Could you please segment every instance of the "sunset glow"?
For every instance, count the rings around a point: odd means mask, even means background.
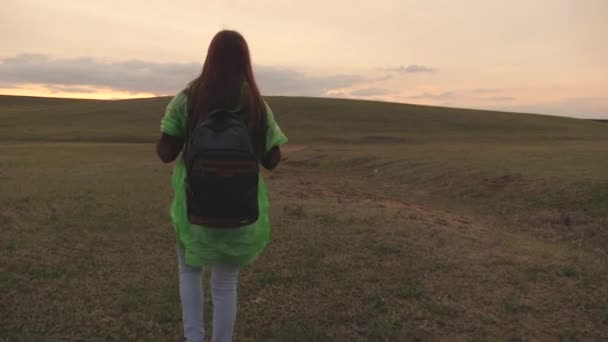
[[[485,0],[447,1],[386,0],[363,2],[312,0],[296,4],[282,1],[182,1],[177,5],[158,0],[110,0],[102,2],[21,0],[7,0],[0,15],[0,94],[93,98],[129,98],[176,94],[199,73],[210,38],[219,30],[226,28],[240,30],[249,42],[260,87],[266,95],[312,96],[366,99],[448,106],[545,113],[581,117],[608,118],[608,45],[603,43],[608,27],[608,2],[600,0],[489,1]]]

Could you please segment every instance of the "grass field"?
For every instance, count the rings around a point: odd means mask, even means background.
[[[561,340],[608,340],[608,123],[543,116],[341,100],[269,97],[269,101],[292,146],[278,170],[265,174],[271,198],[272,238],[265,253],[241,272],[236,341]],[[171,165],[162,165],[155,156],[153,144],[167,98],[115,101],[73,100],[0,96],[0,341],[105,340],[180,341],[181,330],[174,241],[168,216]]]

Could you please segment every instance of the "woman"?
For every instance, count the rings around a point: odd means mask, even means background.
[[[268,242],[269,234],[268,202],[266,189],[262,177],[259,177],[258,192],[259,219],[252,224],[230,229],[220,229],[190,224],[187,217],[185,190],[185,164],[182,156],[175,166],[172,178],[174,197],[170,212],[177,242],[179,282],[184,334],[187,341],[203,341],[204,337],[202,313],[202,298],[201,275],[204,265],[212,268],[211,284],[213,304],[213,342],[231,341],[236,317],[237,280],[239,269],[250,262],[260,254]],[[231,108],[235,111],[245,109],[252,144],[259,161],[267,169],[274,169],[282,158],[279,146],[288,141],[275,121],[271,110],[262,98],[254,79],[248,46],[243,37],[236,31],[221,31],[213,39],[209,47],[202,73],[169,102],[161,124],[161,137],[157,144],[157,153],[162,162],[169,163],[177,158],[194,127],[204,121],[207,115],[214,110]]]

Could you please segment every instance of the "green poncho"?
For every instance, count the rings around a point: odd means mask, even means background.
[[[217,262],[236,264],[242,266],[250,262],[260,254],[268,243],[270,230],[269,215],[269,206],[267,192],[262,176],[260,173],[258,190],[259,218],[257,222],[249,225],[234,229],[216,229],[190,224],[187,219],[184,182],[185,178],[185,165],[182,157],[180,156],[175,166],[171,180],[174,193],[174,198],[170,210],[170,215],[178,242],[184,250],[186,264],[195,267],[211,264]],[[186,131],[187,105],[186,107],[187,95],[180,93],[171,100],[161,121],[161,132],[174,136],[184,137]],[[274,147],[286,143],[287,139],[276,122],[270,108],[266,103],[267,122],[266,150],[268,151]]]

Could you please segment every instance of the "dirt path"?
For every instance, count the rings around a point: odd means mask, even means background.
[[[299,234],[309,238],[320,236],[331,241],[332,251],[308,250],[304,253],[319,253],[322,266],[340,269],[342,277],[361,289],[362,295],[379,296],[396,307],[387,311],[414,335],[396,335],[416,339],[443,337],[452,339],[511,340],[550,340],[607,337],[608,305],[596,300],[608,295],[607,287],[601,285],[605,278],[603,264],[588,259],[565,245],[544,241],[522,233],[505,232],[478,218],[392,198],[378,186],[370,186],[369,181],[353,177],[327,174],[296,163],[286,163],[268,176],[272,202],[281,208],[281,221],[289,227],[289,237],[278,243],[286,243]],[[344,294],[346,281],[340,286],[320,284],[328,293],[335,292],[335,301],[357,301]],[[369,332],[355,324],[351,333],[355,340],[359,330]],[[299,146],[287,151],[287,155],[304,150],[306,146]]]
[[[308,146],[304,145],[299,145],[287,144],[281,147],[281,151],[287,154],[289,154],[297,152],[304,150],[308,148]]]
[[[321,183],[313,184],[312,182],[300,181],[300,185],[304,185],[305,189],[294,193],[302,198],[309,198],[313,196],[338,200],[342,198],[348,198],[359,206],[373,206],[379,208],[395,209],[406,212],[409,217],[431,224],[436,224],[444,226],[452,225],[461,229],[467,227],[471,229],[474,225],[476,230],[483,229],[483,224],[476,222],[475,224],[473,219],[426,207],[418,204],[405,202],[387,198],[374,194],[354,190],[353,187],[338,186],[335,180],[331,181],[327,178]],[[307,149],[307,145],[292,145],[288,144],[281,148],[287,157]],[[289,168],[293,171],[298,170],[294,168]]]

